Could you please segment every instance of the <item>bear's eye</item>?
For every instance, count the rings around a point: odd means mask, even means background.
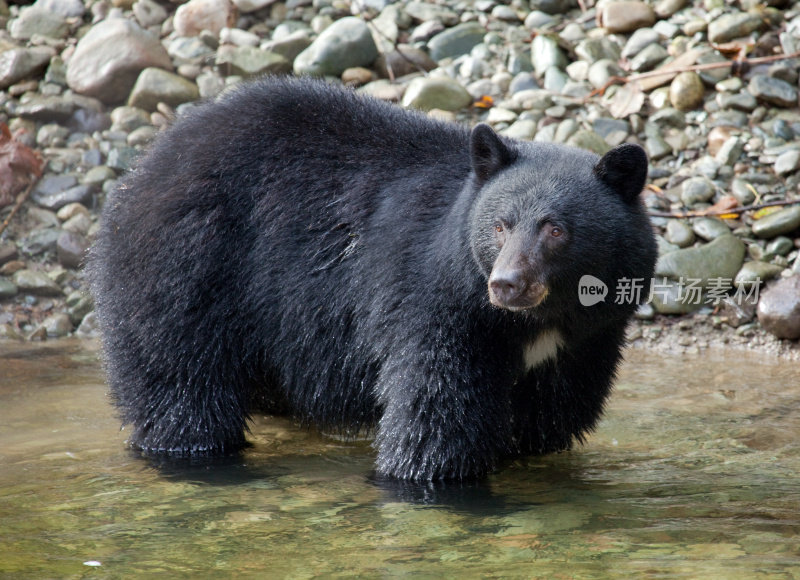
[[[504,228],[503,224],[498,223],[496,224],[495,225],[495,231],[498,233],[502,233],[504,232]]]
[[[560,227],[556,226],[552,226],[550,231],[550,235],[554,237],[560,237],[563,235],[563,231]]]

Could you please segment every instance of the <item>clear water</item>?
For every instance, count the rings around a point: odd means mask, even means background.
[[[587,445],[569,453],[515,462],[480,484],[440,487],[399,486],[375,481],[371,474],[372,452],[367,442],[343,443],[295,427],[290,420],[259,417],[253,427],[253,447],[239,458],[213,464],[153,466],[124,449],[125,436],[107,401],[96,351],[79,342],[59,342],[47,346],[0,344],[0,578],[250,577],[259,578],[361,577],[468,578],[800,578],[800,365],[741,356],[666,357],[655,353],[631,352],[605,419]]]

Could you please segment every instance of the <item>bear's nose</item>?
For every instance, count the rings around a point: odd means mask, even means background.
[[[515,269],[513,270],[493,271],[490,277],[489,282],[490,291],[492,302],[499,306],[504,306],[509,304],[521,296],[525,289],[525,283],[521,270]]]

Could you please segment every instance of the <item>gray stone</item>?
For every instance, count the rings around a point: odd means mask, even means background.
[[[705,89],[703,83],[700,77],[696,72],[690,71],[685,71],[678,74],[673,80],[670,85],[669,94],[670,101],[675,108],[679,110],[690,110],[702,105]]]
[[[686,116],[678,110],[671,107],[664,107],[664,108],[651,114],[645,129],[649,131],[653,131],[657,134],[661,132],[658,126],[672,127],[679,129],[683,129],[686,125]],[[650,127],[653,125],[658,125],[655,127]]]
[[[210,59],[214,53],[214,49],[197,37],[177,37],[170,42],[167,51],[177,65],[191,64],[195,64],[199,65]]]
[[[292,66],[289,61],[279,54],[264,51],[257,48],[247,46],[237,47],[239,46],[224,45],[217,51],[216,62],[218,67],[229,75],[233,74],[245,77],[274,74],[285,74],[291,72]]]
[[[666,49],[659,44],[654,43],[647,46],[633,57],[630,62],[630,70],[637,72],[645,72],[651,70],[664,61],[669,55]]]
[[[557,128],[553,137],[553,142],[560,143],[566,143],[580,128],[579,123],[573,119],[569,118],[558,123]]]
[[[731,193],[741,205],[751,205],[755,200],[755,194],[752,189],[752,185],[743,179],[737,178],[731,182]]]
[[[780,275],[784,268],[763,261],[753,260],[744,263],[742,267],[734,279],[734,287],[748,289],[754,284],[761,284]]]
[[[436,61],[468,54],[475,46],[482,42],[486,32],[483,26],[478,23],[473,21],[460,24],[451,28],[447,29],[430,39],[428,46],[429,53],[431,58]]]
[[[443,31],[445,28],[441,22],[437,20],[430,21],[426,21],[414,28],[409,38],[410,41],[415,43],[426,42],[436,35]]]
[[[763,17],[757,13],[737,12],[732,13],[725,13],[709,23],[707,31],[709,41],[713,43],[723,43],[738,38],[747,36],[753,32],[761,29],[765,25]]]
[[[698,218],[693,221],[692,226],[693,232],[699,237],[708,241],[714,240],[722,235],[730,234],[731,232],[730,228],[721,220],[716,218]]]
[[[535,137],[537,129],[537,124],[535,121],[528,119],[519,119],[506,129],[500,132],[504,135],[512,138],[524,140],[531,140]]]
[[[93,311],[85,315],[80,324],[76,332],[76,335],[83,338],[95,338],[100,336],[100,329],[96,317],[96,313]]]
[[[94,303],[90,295],[79,291],[71,293],[67,298],[66,303],[68,307],[67,313],[74,325],[78,325],[94,308]]]
[[[512,123],[516,120],[518,115],[513,111],[496,106],[491,109],[485,121],[491,124],[504,123]]]
[[[402,106],[427,111],[434,109],[440,109],[450,111],[455,111],[467,107],[472,101],[472,97],[456,80],[445,77],[419,77],[412,80],[405,92],[402,101]]]
[[[531,11],[538,11],[550,15],[563,14],[577,6],[576,0],[529,0],[529,7]]]
[[[529,30],[536,30],[551,27],[557,20],[549,14],[537,9],[532,9],[532,10],[525,19],[524,26]]]
[[[223,92],[226,86],[225,81],[220,75],[214,72],[202,72],[196,79],[199,91],[202,98],[207,99],[214,98]]]
[[[776,160],[774,166],[775,173],[778,175],[785,175],[796,172],[800,166],[800,150],[789,150],[779,155]]]
[[[529,72],[520,72],[514,76],[509,86],[509,94],[513,95],[521,91],[536,89],[540,88],[534,76]]]
[[[69,335],[73,329],[73,325],[68,315],[64,313],[58,313],[47,317],[42,323],[39,328],[43,329],[48,338],[59,338]]]
[[[794,248],[794,244],[790,238],[782,236],[778,236],[767,244],[765,250],[765,256],[785,256],[791,252]]]
[[[728,166],[732,167],[739,158],[743,152],[745,143],[739,136],[732,136],[727,139],[714,157],[716,162],[723,166]]]
[[[22,238],[21,243],[23,253],[35,256],[47,252],[55,250],[57,240],[60,233],[58,229],[46,227],[44,228],[33,230]]]
[[[398,45],[397,50],[382,54],[376,59],[374,66],[375,70],[383,77],[389,77],[398,78],[410,74],[422,71],[429,71],[437,67],[436,63],[422,50],[409,45]]]
[[[56,244],[56,250],[59,263],[64,267],[77,269],[82,265],[89,247],[90,243],[83,235],[76,233],[65,231],[59,235]]]
[[[259,45],[261,39],[257,34],[236,28],[226,28],[221,29],[219,40],[220,44],[232,44],[238,46],[248,46],[255,47]]]
[[[743,91],[738,93],[718,93],[716,100],[721,109],[730,108],[749,112],[754,110],[757,106],[757,99],[747,91]]]
[[[82,184],[72,186],[61,190],[50,193],[44,193],[36,187],[32,196],[33,200],[41,207],[55,211],[68,204],[76,202],[86,204],[91,200],[92,186]],[[74,180],[75,178],[71,176],[63,176]]]
[[[591,65],[588,72],[588,81],[594,88],[598,89],[606,86],[612,77],[619,76],[623,74],[616,62],[609,59],[600,59]]]
[[[599,155],[603,155],[610,150],[610,147],[602,137],[593,131],[585,130],[579,130],[571,136],[567,142],[568,145],[591,151]]]
[[[772,238],[784,234],[790,233],[800,228],[800,206],[791,206],[767,215],[753,222],[752,229],[754,235],[760,238]]]
[[[88,215],[82,214],[78,214],[64,221],[62,228],[65,231],[85,235],[87,234],[92,226],[92,222]],[[79,205],[83,206],[80,204],[69,204],[70,206]]]
[[[166,19],[168,15],[166,10],[159,4],[153,0],[137,0],[133,5],[132,9],[135,17],[139,24],[144,28],[148,28],[152,26],[160,26]]]
[[[15,296],[18,292],[16,285],[7,278],[0,276],[0,300],[9,298]]]
[[[0,242],[0,265],[4,264],[10,261],[15,260],[18,256],[18,252],[16,247],[14,243],[10,242]]]
[[[79,93],[95,97],[106,103],[116,103],[125,100],[141,71],[150,66],[172,70],[172,63],[169,56],[157,38],[130,20],[119,18],[105,20],[94,25],[79,41],[74,52],[67,65],[67,82],[70,88]]]
[[[598,17],[600,25],[604,27],[609,33],[622,33],[631,32],[640,28],[652,26],[655,22],[655,14],[651,6],[643,2],[629,0],[621,1],[616,1],[612,0],[603,4],[600,8]]]
[[[380,14],[370,22],[371,32],[375,43],[380,53],[385,53],[393,51],[398,42],[399,30],[399,24],[410,25],[410,18],[402,12],[399,4],[392,4],[375,11]],[[351,6],[351,10],[357,11],[364,8],[363,4],[358,5],[354,2]],[[382,4],[385,0],[379,0]]]
[[[110,115],[112,123],[111,130],[114,131],[130,132],[142,126],[150,125],[150,118],[147,112],[140,108],[132,106],[121,106],[113,109]]]
[[[491,14],[493,18],[499,20],[513,23],[517,23],[521,20],[519,16],[510,6],[502,5],[496,5],[492,10]]]
[[[27,40],[35,35],[39,35],[52,38],[64,38],[70,31],[64,16],[58,13],[36,6],[32,6],[22,9],[18,18],[10,22],[9,31],[12,37],[19,40]]]
[[[17,271],[13,276],[12,281],[17,287],[20,293],[44,296],[61,296],[63,293],[59,285],[44,273],[27,269]]]
[[[695,240],[695,234],[693,230],[688,224],[681,220],[671,219],[667,224],[667,225],[664,237],[668,242],[680,248],[685,248],[691,246]]]
[[[234,4],[241,13],[248,13],[256,11],[261,9],[274,3],[277,0],[232,0]]]
[[[758,99],[780,107],[796,107],[798,103],[798,92],[796,88],[787,82],[777,78],[764,75],[755,75],[751,79],[748,85],[749,92]]]
[[[646,27],[637,29],[630,37],[622,49],[621,56],[624,58],[629,59],[636,56],[646,48],[652,45],[656,45],[660,42],[661,38],[657,32],[651,28]]]
[[[85,10],[84,3],[80,0],[37,0],[33,6],[54,13],[58,14],[65,18],[79,18],[83,17]]]
[[[31,207],[28,211],[28,217],[34,222],[46,228],[58,228],[60,225],[60,221],[55,212],[50,210],[36,207]]]
[[[0,52],[0,89],[4,89],[20,81],[41,75],[47,67],[55,53],[53,49],[46,47],[33,47],[31,48],[14,48]]]
[[[347,68],[371,65],[378,56],[378,51],[368,26],[364,21],[354,17],[345,17],[335,22],[321,33],[315,41],[294,60],[294,72],[299,75],[323,76],[327,75],[338,76]]]
[[[576,45],[575,50],[575,54],[582,60],[591,63],[604,58],[614,61],[618,60],[620,56],[620,47],[607,36],[597,38],[587,38]]]
[[[296,32],[301,31],[308,35],[312,33],[311,27],[305,22],[294,20],[286,20],[277,25],[272,33],[271,40],[276,41],[285,39]]]
[[[208,31],[210,35],[216,38],[224,27],[232,25],[235,17],[235,10],[230,0],[190,0],[178,7],[174,14],[173,21],[176,34],[180,36],[198,36],[204,31]]]
[[[538,34],[531,43],[531,59],[533,63],[536,74],[542,76],[548,68],[553,67],[564,69],[568,62],[566,56],[558,44],[558,42],[555,38],[542,34]]]
[[[774,123],[772,127],[773,132],[775,136],[780,138],[786,141],[790,141],[794,139],[796,135],[795,132],[790,123],[783,119],[777,119]]]
[[[130,133],[127,138],[127,144],[133,147],[146,145],[153,141],[157,132],[157,128],[150,126],[144,126],[136,129]]]
[[[140,74],[130,94],[127,105],[150,111],[155,111],[158,104],[162,102],[173,108],[183,103],[197,100],[200,96],[198,88],[196,84],[180,76],[158,68],[146,68]]]
[[[422,22],[431,21],[438,21],[447,26],[453,26],[459,23],[459,15],[447,8],[428,2],[409,2],[405,7],[405,12],[415,20]]]
[[[543,88],[548,91],[555,93],[560,93],[569,81],[568,76],[560,69],[554,66],[552,66],[545,71],[543,82]]]
[[[662,278],[654,281],[651,294],[651,303],[657,312],[663,314],[685,314],[693,312],[699,309],[703,304],[702,296],[698,297],[695,293],[687,290],[685,286],[676,281]]]
[[[698,280],[698,284],[704,288],[708,286],[711,279],[733,279],[741,267],[745,254],[745,244],[733,235],[725,234],[702,246],[682,249],[660,256],[656,268],[656,276],[662,276],[677,280]]]
[[[729,66],[697,71],[700,77],[706,85],[713,86],[717,83],[731,77],[731,72],[730,65]],[[716,63],[725,63],[731,65],[729,59],[715,51],[707,51],[698,56],[696,62],[698,65]]]
[[[800,338],[800,275],[795,275],[788,278],[784,278],[769,286],[761,294],[757,309],[758,319],[764,329],[779,338],[792,340]]]
[[[141,152],[133,147],[124,147],[115,147],[110,150],[106,162],[107,166],[118,171],[128,171],[139,156]]]
[[[681,185],[681,200],[685,206],[690,207],[698,203],[706,202],[713,198],[715,191],[714,185],[707,177],[693,177],[684,181]]]
[[[285,37],[277,40],[274,39],[261,44],[260,48],[264,51],[280,55],[284,57],[290,63],[294,62],[297,56],[311,45],[311,41],[306,30],[298,30]]]
[[[12,110],[15,115],[21,117],[41,122],[52,122],[63,123],[70,119],[77,108],[76,104],[69,99],[61,96],[48,96],[36,94],[27,98]]]

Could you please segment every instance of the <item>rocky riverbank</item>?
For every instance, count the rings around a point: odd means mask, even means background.
[[[95,336],[92,307],[79,266],[93,236],[105,195],[163,127],[198,99],[211,99],[247,77],[266,74],[318,75],[455,122],[489,122],[501,133],[518,138],[567,143],[601,153],[625,141],[643,144],[651,159],[650,184],[643,195],[658,233],[661,253],[650,304],[642,308],[630,336],[634,344],[665,349],[750,348],[791,357],[800,356],[800,205],[794,205],[800,181],[800,124],[797,53],[800,49],[800,1],[704,0],[617,1],[539,0],[430,2],[377,0],[207,0],[42,0],[12,7],[0,0],[0,118],[12,131],[0,140],[0,223],[9,222],[0,235],[0,336],[10,339],[42,339],[68,335]],[[627,281],[609,290],[606,299],[632,299],[636,292],[646,292],[651,281]],[[31,174],[40,174],[22,203]]]

